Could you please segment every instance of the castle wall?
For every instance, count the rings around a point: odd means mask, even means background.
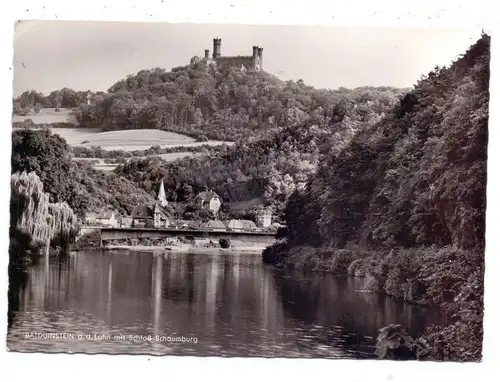
[[[202,60],[208,65],[216,65],[216,60],[213,59],[213,58],[210,58]]]
[[[246,69],[254,69],[254,60],[252,56],[223,56],[218,58],[217,59],[217,66],[219,69],[234,68],[241,68],[242,64]]]

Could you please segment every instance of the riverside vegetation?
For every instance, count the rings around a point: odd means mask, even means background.
[[[380,291],[413,303],[432,304],[440,307],[445,321],[444,326],[431,328],[418,342],[407,344],[415,358],[465,361],[480,360],[482,344],[483,289],[485,230],[487,137],[488,123],[490,38],[485,35],[449,68],[438,68],[422,79],[395,107],[393,111],[378,123],[359,132],[349,145],[336,154],[324,156],[317,171],[303,191],[297,191],[290,197],[285,214],[287,230],[280,233],[284,241],[264,251],[264,261],[280,266],[347,274],[365,277],[365,288],[370,291]]]
[[[263,252],[263,260],[277,266],[366,277],[365,289],[384,293],[413,303],[438,305],[445,316],[444,326],[430,328],[425,336],[415,341],[406,337],[402,328],[392,327],[381,333],[380,342],[380,356],[399,358],[394,350],[404,338],[405,358],[467,360],[479,360],[481,356],[483,291],[486,164],[489,66],[489,37],[485,35],[449,68],[437,68],[419,81],[413,90],[386,88],[369,88],[327,90],[315,89],[299,81],[284,82],[265,72],[210,71],[200,63],[167,72],[161,69],[145,70],[116,83],[107,92],[93,93],[64,89],[48,96],[30,91],[15,100],[15,108],[29,108],[36,104],[73,108],[76,118],[82,126],[104,129],[164,129],[203,139],[235,141],[234,145],[199,149],[204,155],[168,163],[157,157],[159,147],[143,153],[148,158],[135,158],[123,153],[97,150],[102,157],[127,158],[111,173],[106,174],[71,160],[72,150],[62,138],[45,130],[22,129],[13,132],[12,173],[36,172],[51,203],[66,202],[79,218],[89,211],[110,208],[129,214],[136,204],[152,204],[157,182],[164,180],[167,199],[181,204],[206,188],[214,189],[226,201],[244,206],[247,212],[264,203],[287,226],[279,232],[280,243]],[[78,151],[77,156],[86,156],[97,151],[93,148]],[[92,100],[90,105],[85,102],[89,93]]]

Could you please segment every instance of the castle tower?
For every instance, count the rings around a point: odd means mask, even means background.
[[[258,48],[258,55],[260,63],[260,68],[258,69],[262,70],[263,68],[263,48]]]
[[[258,56],[258,46],[253,46],[252,57],[252,69],[254,70],[258,69],[258,61],[259,63]]]
[[[255,60],[258,56],[258,48],[259,50],[258,46],[253,46],[253,53],[252,55]]]
[[[214,38],[213,41],[213,58],[216,59],[220,57],[221,57],[221,39],[219,38]]]
[[[168,204],[165,193],[163,181],[161,181],[158,192],[157,199],[158,204],[162,207],[166,207]]]
[[[207,59],[209,58],[209,49],[205,49],[205,53],[204,58]]]

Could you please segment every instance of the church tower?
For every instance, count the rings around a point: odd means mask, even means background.
[[[163,181],[163,179],[160,184],[158,193],[157,198],[157,203],[162,207],[166,207],[168,204],[168,202],[166,198]]]

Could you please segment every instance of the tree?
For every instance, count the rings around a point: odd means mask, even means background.
[[[51,202],[65,201],[69,199],[68,190],[70,179],[68,179],[72,165],[69,146],[66,143],[60,136],[53,134],[48,130],[39,131],[25,129],[13,132],[12,143],[11,172],[34,172],[38,175],[44,186],[45,192],[48,193]]]
[[[17,231],[23,232],[30,235],[31,239],[36,243],[44,243],[48,240],[52,240],[56,239],[60,243],[68,244],[76,234],[77,224],[77,217],[66,203],[60,203],[54,204],[49,201],[49,196],[43,190],[43,185],[39,177],[34,172],[28,173],[24,172],[22,173],[16,173],[11,175],[11,201],[10,205],[11,217],[11,235],[15,236]]]

